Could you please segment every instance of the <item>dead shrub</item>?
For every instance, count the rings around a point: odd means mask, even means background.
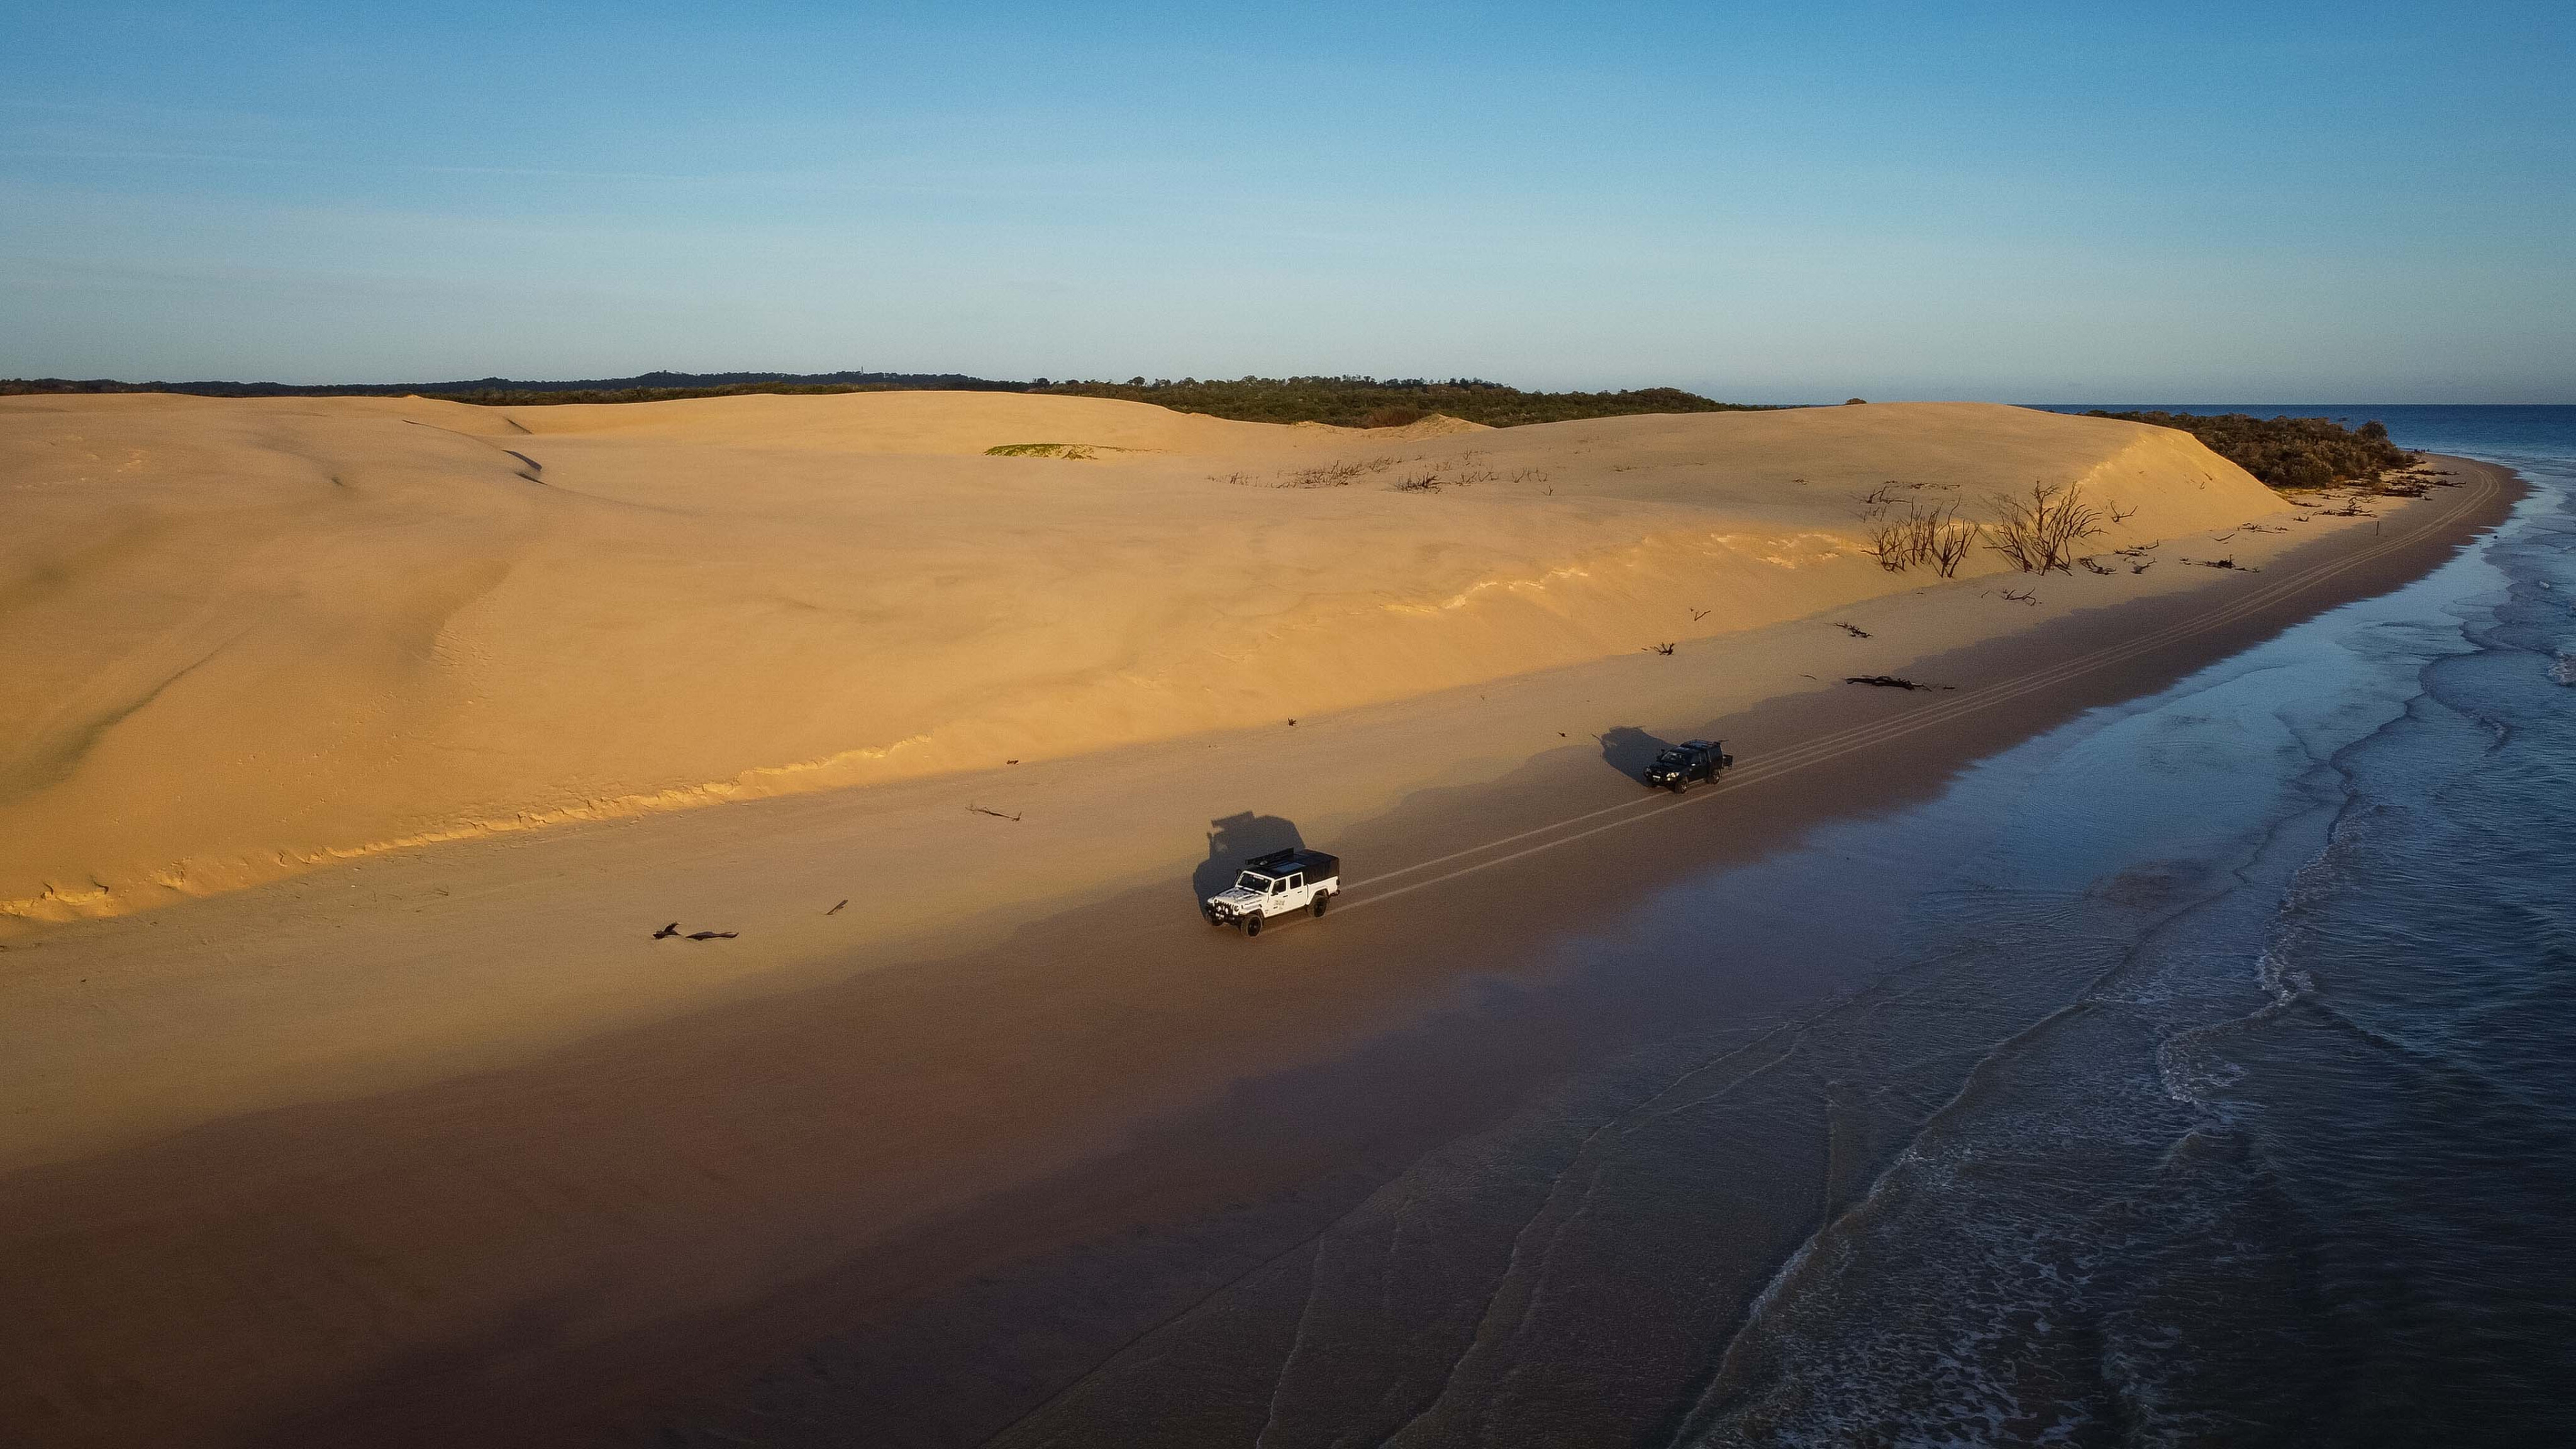
[[[1877,559],[1882,568],[1890,572],[1903,572],[1911,562],[1909,543],[1905,523],[1901,522],[1876,524],[1866,530],[1865,551]]]
[[[2083,499],[2079,483],[2050,486],[2035,480],[2027,500],[2007,494],[1992,495],[2000,516],[1994,525],[1992,547],[2025,573],[2072,572],[2072,546],[2101,532],[2099,510]]]
[[[1909,504],[1906,518],[1878,523],[1868,530],[1866,548],[1889,572],[1902,572],[1913,566],[1931,566],[1941,578],[1952,578],[1984,532],[1982,525],[1957,518],[1955,504],[1927,510],[1915,504]]]
[[[1958,567],[1969,556],[1984,533],[1984,526],[1972,521],[1957,519],[1954,505],[1931,515],[1924,544],[1927,559],[1942,579],[1954,578]]]
[[[1276,487],[1294,489],[1318,488],[1347,486],[1362,476],[1383,471],[1396,465],[1400,460],[1390,455],[1375,458],[1354,460],[1344,459],[1283,473]]]

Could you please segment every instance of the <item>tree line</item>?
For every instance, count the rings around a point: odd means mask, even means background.
[[[901,390],[995,391],[1124,399],[1231,419],[1279,423],[1314,422],[1353,427],[1396,427],[1439,413],[1497,427],[1633,414],[1748,410],[1675,388],[1552,392],[1528,391],[1480,379],[1380,379],[1366,376],[1153,380],[996,380],[960,374],[857,372],[796,374],[652,372],[625,378],[530,382],[492,377],[443,383],[299,385],[258,382],[130,382],[49,378],[0,380],[0,395],[153,392],[216,397],[415,396],[491,407],[644,402],[750,394],[825,394]]]
[[[1480,379],[1381,379],[1365,376],[1247,377],[1233,380],[1146,380],[1138,376],[1122,383],[1037,381],[1031,391],[1138,401],[1235,420],[1277,423],[1314,422],[1361,428],[1400,426],[1437,414],[1498,427],[1648,413],[1688,413],[1755,409],[1752,405],[1724,403],[1679,389],[1661,387],[1610,392],[1534,392]]]

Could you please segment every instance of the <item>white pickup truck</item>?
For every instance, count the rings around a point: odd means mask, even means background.
[[[1311,850],[1291,849],[1272,852],[1247,861],[1232,886],[1204,900],[1202,910],[1212,925],[1239,926],[1247,936],[1258,936],[1266,919],[1304,908],[1317,917],[1324,915],[1331,897],[1339,891],[1338,857]]]

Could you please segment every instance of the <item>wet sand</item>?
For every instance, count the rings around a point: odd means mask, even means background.
[[[0,1416],[39,1442],[557,1443],[733,1427],[785,1365],[803,1364],[844,1442],[970,1443],[1007,1428],[1137,1334],[1297,1245],[1390,1171],[1659,1026],[1659,1001],[1540,971],[1532,943],[1574,931],[1689,871],[1756,857],[1813,824],[1924,798],[1956,767],[2095,705],[2135,696],[2323,608],[2420,573],[2508,503],[2502,475],[2455,461],[2471,482],[2398,514],[2382,539],[2347,534],[2185,594],[2091,611],[1896,670],[1955,692],[1821,689],[1710,723],[1744,762],[1727,786],[1680,799],[1628,796],[1590,746],[1547,756],[1499,784],[1423,793],[1326,841],[1354,865],[1350,895],[1330,917],[1248,941],[1200,926],[1178,881],[1125,891],[960,957],[730,1004],[570,1046],[534,1061],[391,1093],[284,1107],[0,1178],[9,1373]],[[1815,993],[1788,962],[1752,962],[1732,1002],[1780,1012]],[[1801,1212],[1770,1212],[1746,1193],[1745,1262],[1796,1238]],[[1183,1443],[1228,1429],[1164,1424]]]

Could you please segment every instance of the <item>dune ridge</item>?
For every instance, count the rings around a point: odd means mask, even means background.
[[[1435,420],[1383,432],[1241,423],[1098,399],[969,393],[882,393],[493,410],[413,399],[222,400],[136,395],[0,399],[0,463],[12,523],[0,556],[0,929],[118,912],[437,841],[959,771],[1305,717],[1805,616],[1929,583],[1864,556],[1855,500],[1889,479],[1983,517],[1988,493],[2068,480],[2136,515],[2098,540],[2102,549],[2230,527],[2282,509],[2275,494],[2178,431],[1975,404],[1922,404],[1605,419],[1494,431]],[[987,457],[988,449],[1039,442],[1095,446],[1093,458]],[[1350,465],[1338,486],[1290,486],[1330,464]],[[2004,567],[1980,553],[1957,588]]]

